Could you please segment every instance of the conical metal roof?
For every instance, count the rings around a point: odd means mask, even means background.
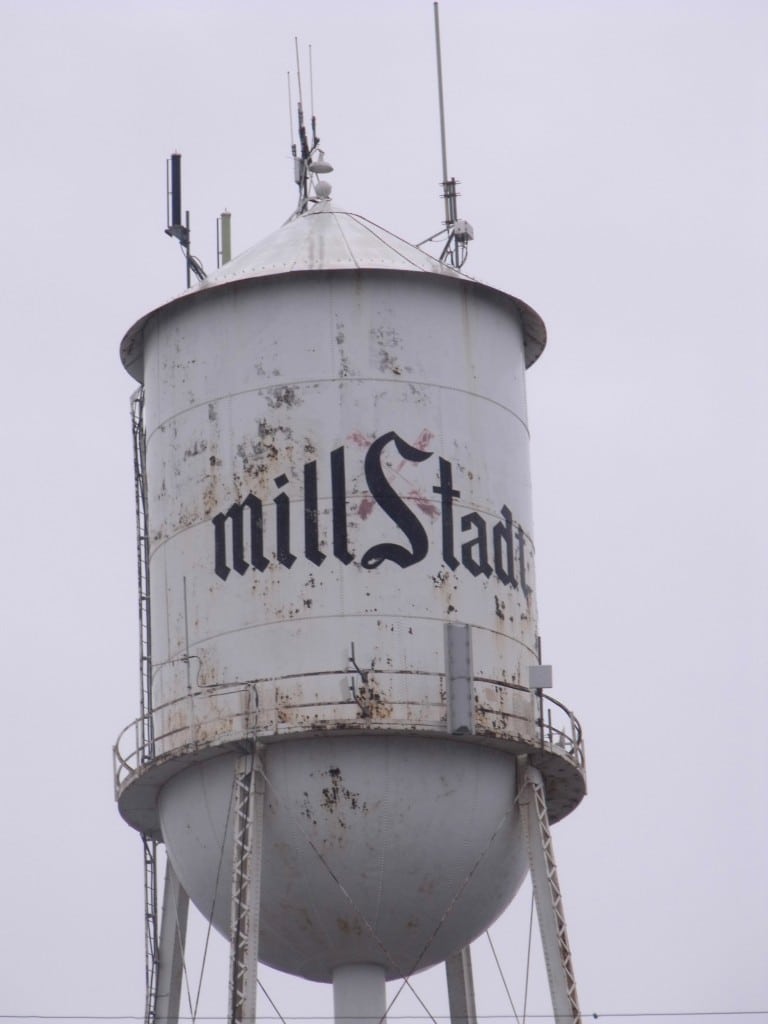
[[[205,295],[215,288],[237,286],[250,280],[296,273],[378,271],[405,273],[422,273],[456,280],[468,287],[494,293],[513,306],[521,318],[527,367],[537,359],[546,344],[546,329],[539,315],[524,302],[502,291],[483,284],[436,259],[420,249],[359,215],[334,208],[328,199],[317,200],[306,212],[292,218],[263,240],[233,259],[179,296],[139,319],[126,334],[121,343],[120,354],[125,369],[139,381],[143,381],[143,357],[144,329],[160,311]]]
[[[400,238],[361,216],[334,208],[329,199],[316,202],[307,212],[290,220],[270,235],[208,276],[201,288],[237,279],[304,271],[371,269],[423,272],[464,279],[464,275]]]

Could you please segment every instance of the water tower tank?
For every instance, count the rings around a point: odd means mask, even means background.
[[[525,303],[465,276],[357,215],[335,209],[326,197],[179,298],[143,317],[126,335],[120,352],[126,369],[143,385],[152,652],[151,702],[135,750],[118,745],[118,796],[121,813],[137,830],[161,838],[185,891],[223,935],[230,927],[233,772],[243,741],[260,743],[266,784],[259,959],[281,970],[324,982],[349,964],[370,964],[394,978],[444,960],[484,931],[510,902],[528,870],[516,798],[519,756],[526,754],[545,776],[550,819],[569,813],[584,794],[583,761],[576,719],[530,689],[529,670],[539,662],[525,371],[545,347],[544,324]]]

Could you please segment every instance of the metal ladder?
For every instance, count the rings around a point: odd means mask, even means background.
[[[527,846],[534,894],[554,1014],[557,1024],[582,1024],[571,953],[546,804],[544,783],[539,770],[528,764],[524,771],[519,797],[523,829]]]
[[[149,588],[149,542],[147,508],[146,441],[144,419],[144,386],[134,392],[131,399],[131,409],[134,467],[138,590],[140,703],[139,734],[140,756],[143,763],[154,758],[154,736],[152,714],[150,597]],[[156,1017],[159,946],[157,866],[158,840],[142,833],[144,882],[144,918],[146,990],[144,1024],[154,1024]]]
[[[139,737],[142,761],[148,761],[154,757],[154,739],[151,671],[152,667],[149,574],[149,541],[147,501],[146,454],[146,439],[144,419],[144,389],[142,385],[131,397],[131,407],[134,463],[137,552],[138,594],[140,702]]]

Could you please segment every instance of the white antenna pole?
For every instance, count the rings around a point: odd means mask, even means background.
[[[293,121],[293,111],[291,89],[290,70],[287,74],[288,101],[289,105],[289,125],[292,155],[296,156],[296,151]]]
[[[314,105],[313,74],[312,51],[312,46],[310,43],[308,47],[309,59],[310,91],[310,113],[313,124],[315,116]]]
[[[296,58],[297,75],[299,99],[299,106],[303,109],[303,100],[301,80],[300,61],[299,56],[298,39],[295,35],[294,39]]]
[[[440,257],[441,262],[448,262],[457,269],[462,268],[467,256],[467,242],[473,238],[473,231],[469,223],[458,218],[457,207],[456,178],[448,178],[443,87],[441,47],[439,20],[439,3],[435,0],[433,5],[434,13],[437,70],[442,162],[443,178],[442,182],[445,205],[445,227],[447,239]]]
[[[443,182],[445,183],[448,178],[447,166],[446,143],[443,89],[440,34],[439,19],[439,5],[437,0],[433,3],[434,13],[436,48],[439,106],[441,141]],[[448,205],[446,209],[448,212]]]

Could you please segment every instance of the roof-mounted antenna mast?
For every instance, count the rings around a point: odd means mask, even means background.
[[[439,3],[434,1],[434,16],[441,143],[442,167],[442,193],[445,203],[445,218],[444,222],[447,238],[440,257],[440,262],[445,262],[458,269],[464,265],[468,254],[468,242],[474,238],[472,226],[466,221],[458,218],[457,209],[457,179],[448,177],[445,124],[439,16]],[[440,236],[442,231],[424,241],[429,241]]]
[[[310,86],[310,121],[312,137],[310,144],[305,127],[298,39],[294,37],[296,56],[296,69],[298,93],[297,114],[298,138],[298,148],[294,139],[291,118],[291,152],[294,164],[294,179],[299,191],[299,200],[294,216],[300,215],[306,212],[310,204],[328,198],[331,192],[331,183],[319,180],[318,175],[330,173],[333,169],[332,165],[326,161],[316,129],[316,120],[314,112],[314,98],[312,64],[312,47],[309,48]],[[288,77],[289,107],[292,111],[292,103],[289,72]],[[314,196],[310,195],[310,182],[314,174]]]
[[[186,276],[187,288],[191,286],[191,272],[201,281],[205,279],[206,275],[200,260],[190,253],[190,218],[189,211],[185,211],[185,218],[183,222],[181,212],[182,207],[181,196],[181,154],[173,153],[167,161],[166,168],[167,210],[167,226],[165,230],[166,234],[178,240],[184,255],[187,269]]]

